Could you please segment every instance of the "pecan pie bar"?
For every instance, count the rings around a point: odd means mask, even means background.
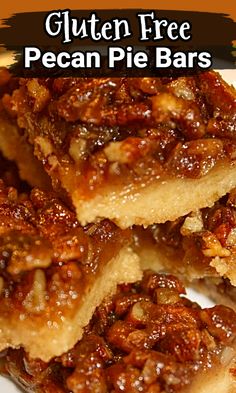
[[[130,248],[132,238],[130,230],[122,230],[107,220],[83,228],[79,225],[74,212],[70,211],[63,203],[52,194],[36,189],[32,190],[28,197],[26,193],[18,195],[16,189],[12,187],[6,187],[0,180],[0,350],[10,347],[16,348],[22,346],[31,356],[47,361],[54,356],[60,355],[74,346],[83,333],[83,329],[88,323],[95,309],[105,297],[116,290],[117,284],[133,282],[140,279],[142,275],[137,255]]]
[[[175,219],[197,209],[209,206],[236,186],[236,169],[235,165],[236,143],[235,139],[236,123],[236,96],[235,89],[224,82],[218,73],[211,71],[187,77],[151,78],[47,78],[23,78],[18,81],[18,87],[3,95],[2,104],[13,122],[17,122],[20,132],[33,148],[35,154],[51,178],[55,190],[66,190],[76,209],[77,217],[82,225],[104,218],[110,219],[124,229],[134,224],[146,226]]]
[[[235,341],[236,327],[236,314],[232,309],[222,306],[217,306],[207,309],[203,309],[183,296],[186,291],[175,276],[154,274],[150,272],[146,272],[142,281],[132,285],[120,286],[114,296],[108,298],[96,310],[80,341],[68,352],[48,363],[33,359],[23,350],[9,350],[5,356],[4,373],[10,375],[26,392],[35,393],[139,393],[234,393],[236,388],[236,345]]]
[[[236,286],[236,188],[219,200],[211,207],[201,209],[191,213],[172,222],[170,221],[163,224],[154,225],[145,230],[138,228],[136,230],[136,246],[143,262],[146,267],[151,267],[159,270],[164,268],[176,274],[181,274],[190,280],[201,278],[224,278],[229,280],[233,286]]]

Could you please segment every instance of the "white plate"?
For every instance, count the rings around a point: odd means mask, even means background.
[[[189,288],[188,292],[188,296],[191,300],[195,301],[203,307],[211,307],[215,304],[211,301],[205,296]],[[23,392],[12,383],[12,382],[5,378],[0,376],[0,392],[3,393],[21,393]],[[228,83],[233,84],[236,89],[236,70],[224,69],[226,70],[219,70],[222,76]]]

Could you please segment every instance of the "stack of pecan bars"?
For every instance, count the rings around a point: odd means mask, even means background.
[[[236,92],[217,73],[210,71],[186,77],[128,78],[13,78],[5,68],[0,73],[0,149],[3,155],[0,159],[0,332],[1,373],[9,376],[27,392],[36,393],[196,393],[233,393],[236,388],[236,244]],[[183,284],[193,286],[223,304],[204,309],[187,298]]]

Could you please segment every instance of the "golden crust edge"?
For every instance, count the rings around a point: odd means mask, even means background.
[[[77,217],[82,225],[102,219],[107,218],[113,221],[119,226],[124,229],[134,225],[142,225],[146,227],[156,223],[163,223],[167,221],[172,221],[191,212],[205,207],[212,206],[214,202],[234,188],[236,185],[236,165],[231,163],[224,163],[215,167],[206,175],[199,179],[183,179],[179,178],[163,181],[159,180],[145,187],[134,188],[132,185],[125,187],[121,184],[113,188],[108,186],[99,191],[100,194],[88,200],[81,200],[79,190],[75,189],[72,193],[72,200],[77,212]]]

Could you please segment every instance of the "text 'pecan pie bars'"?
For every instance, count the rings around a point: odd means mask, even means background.
[[[2,362],[3,373],[11,376],[26,392],[33,393],[139,393],[234,393],[236,388],[235,372],[236,326],[236,315],[234,311],[224,306],[218,306],[208,309],[203,309],[183,296],[185,292],[183,286],[174,276],[154,274],[150,272],[145,272],[143,280],[131,285],[120,286],[115,294],[98,307],[84,333],[82,339],[68,352],[48,363],[31,358],[22,350],[8,350]]]
[[[6,186],[0,180],[0,350],[10,347],[14,348],[22,346],[31,357],[36,357],[48,362],[53,356],[60,355],[74,346],[78,339],[82,337],[83,329],[88,323],[95,309],[105,297],[115,291],[117,284],[138,281],[141,277],[141,271],[139,267],[138,258],[130,249],[131,237],[131,230],[121,230],[114,224],[106,220],[99,223],[82,228],[79,224],[74,213],[52,194],[35,189],[31,191],[30,196],[24,194],[18,195],[16,189]]]
[[[54,188],[58,190],[66,190],[76,209],[78,221],[83,225],[102,218],[109,218],[121,227],[125,228],[134,224],[149,225],[175,219],[197,209],[209,206],[236,186],[236,169],[235,165],[236,97],[235,90],[224,82],[218,73],[208,71],[192,77],[166,78],[77,78],[19,79],[9,93],[3,95],[2,104],[10,121],[17,122],[21,139],[32,145],[35,154],[52,179]],[[2,125],[0,132],[5,133],[2,149],[8,155],[6,144],[9,134]],[[17,155],[18,162],[24,161],[24,157]]]

